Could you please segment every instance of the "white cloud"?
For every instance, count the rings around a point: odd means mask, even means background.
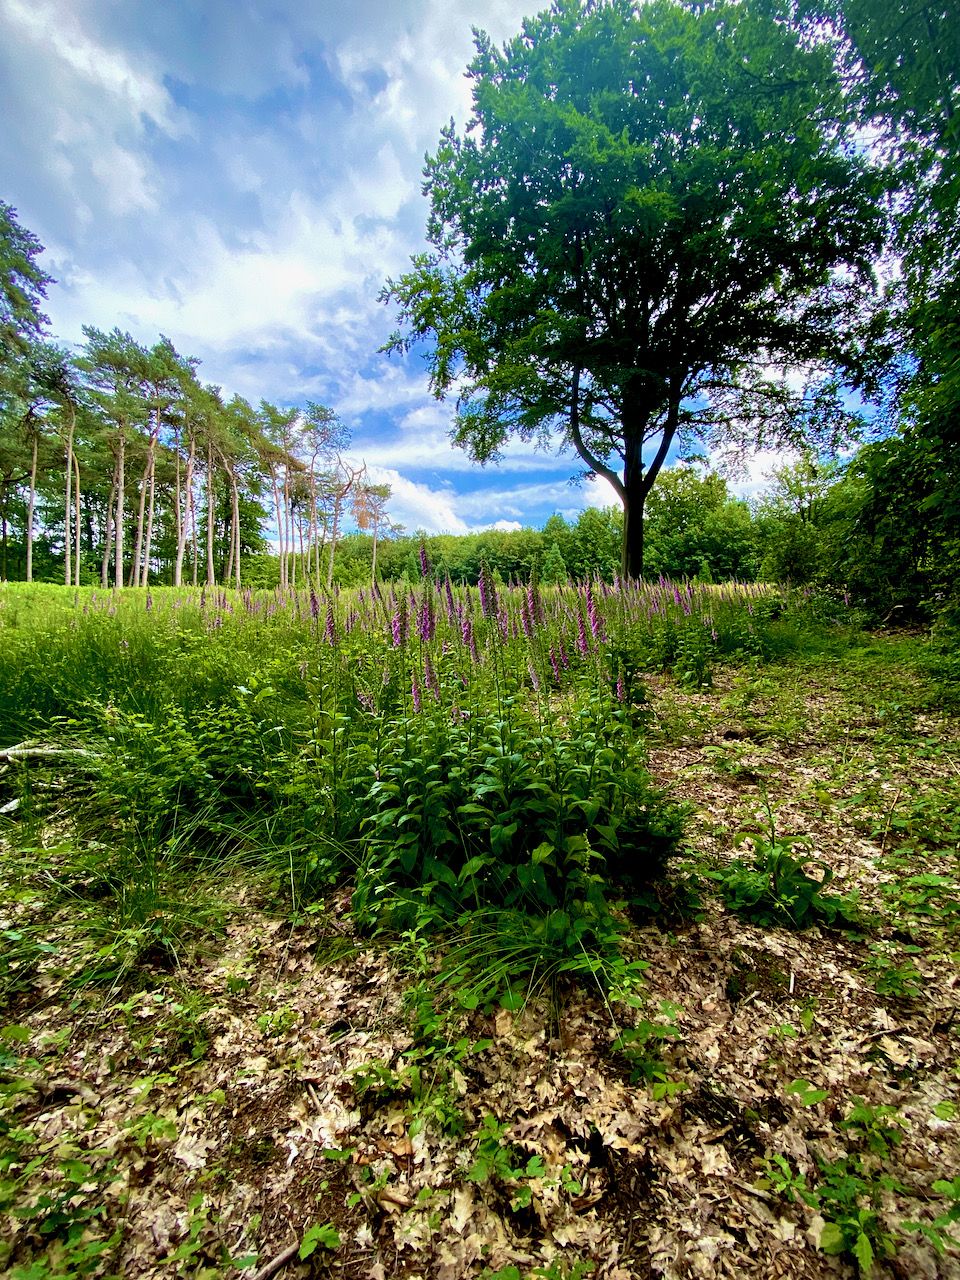
[[[470,527],[457,511],[460,500],[453,488],[432,489],[426,485],[413,482],[394,469],[370,465],[367,471],[371,482],[377,484],[389,484],[392,491],[388,509],[389,517],[396,523],[402,524],[408,533],[422,527],[428,534],[445,533],[463,534],[470,531]]]
[[[144,66],[138,66],[123,52],[105,47],[89,37],[72,6],[35,0],[0,0],[0,11],[43,56],[45,61],[51,54],[64,65],[58,68],[60,76],[67,68],[77,78],[125,105],[127,115],[134,119],[145,116],[167,133],[177,132],[170,97],[159,78]]]

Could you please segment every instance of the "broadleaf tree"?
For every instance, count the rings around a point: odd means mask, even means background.
[[[804,418],[786,375],[833,370],[855,386],[867,379],[859,334],[885,232],[881,175],[847,138],[842,90],[828,46],[804,42],[788,22],[756,4],[558,0],[499,50],[480,32],[472,65],[474,116],[461,136],[451,121],[424,170],[431,248],[380,295],[399,309],[400,325],[385,350],[425,349],[434,394],[459,398],[452,439],[479,462],[498,458],[511,435],[548,444],[557,431],[591,473],[606,477],[624,505],[623,572],[639,576],[643,569],[643,506],[673,444],[721,437],[725,429],[759,444],[801,433]]]

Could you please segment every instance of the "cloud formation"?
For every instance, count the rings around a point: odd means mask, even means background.
[[[200,376],[232,393],[288,405],[318,400],[335,409],[354,432],[355,450],[394,490],[394,517],[411,527],[456,531],[497,522],[540,524],[555,510],[577,513],[588,500],[604,506],[615,498],[602,482],[576,489],[565,484],[578,462],[513,442],[499,465],[481,470],[447,439],[454,406],[433,400],[421,359],[378,356],[394,320],[376,298],[386,279],[401,272],[422,247],[427,207],[420,191],[423,158],[452,114],[462,126],[471,108],[465,68],[473,55],[472,23],[500,42],[518,32],[526,2],[494,0],[479,14],[464,0],[361,0],[348,7],[326,0],[208,0],[201,6],[190,0],[0,0],[0,194],[48,247],[43,264],[59,281],[47,299],[54,330],[67,341],[80,342],[82,324],[129,330],[142,343],[166,334],[182,353],[201,358]]]

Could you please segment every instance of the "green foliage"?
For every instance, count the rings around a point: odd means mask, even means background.
[[[341,1247],[341,1240],[339,1234],[331,1224],[312,1224],[303,1235],[298,1252],[298,1258],[302,1261],[311,1256],[319,1248],[333,1252]]]
[[[425,902],[438,921],[452,922],[465,908],[499,906],[549,915],[588,912],[598,924],[604,915],[602,886],[606,877],[640,885],[660,876],[668,856],[675,850],[680,828],[678,818],[651,786],[637,748],[613,721],[601,735],[586,726],[579,736],[561,738],[512,727],[493,716],[456,725],[439,717],[421,725],[417,756],[407,750],[411,727],[401,722],[391,727],[382,746],[380,774],[369,789],[370,835],[354,903],[360,914],[379,915],[381,898],[395,923],[408,928]]]
[[[707,876],[716,883],[725,902],[730,909],[759,925],[781,925],[801,929],[820,923],[832,925],[856,923],[858,917],[854,901],[824,892],[833,878],[833,870],[821,861],[795,853],[797,846],[806,842],[799,838],[774,838],[769,842],[758,836],[750,836],[755,850],[753,861],[736,860],[724,867],[707,871]],[[821,879],[808,874],[808,868],[819,870]],[[747,837],[742,833],[736,838],[738,843]]]
[[[649,1083],[654,1100],[671,1097],[688,1087],[685,1082],[671,1079],[661,1051],[666,1043],[681,1034],[675,1020],[680,1010],[679,1006],[665,1000],[661,1002],[658,1016],[654,1020],[644,1017],[634,1026],[622,1028],[612,1046],[613,1051],[621,1053],[630,1066],[630,1078],[634,1081],[643,1080]],[[642,1002],[635,996],[627,996],[626,1004],[642,1009]]]
[[[874,1260],[892,1257],[897,1250],[898,1238],[885,1228],[877,1211],[883,1192],[897,1186],[895,1179],[870,1173],[859,1158],[845,1155],[834,1162],[818,1161],[819,1177],[813,1189],[802,1175],[798,1175],[783,1155],[776,1153],[767,1159],[765,1171],[768,1182],[777,1192],[791,1201],[801,1200],[810,1207],[818,1209],[825,1221],[821,1234],[819,1248],[828,1255],[846,1255],[856,1261],[862,1275],[870,1275]]]
[[[903,1227],[907,1230],[921,1233],[932,1242],[939,1253],[944,1253],[946,1244],[957,1244],[956,1236],[945,1229],[960,1221],[960,1174],[951,1180],[941,1179],[933,1183],[932,1190],[947,1202],[947,1209],[935,1217],[932,1223],[918,1222],[904,1222]]]

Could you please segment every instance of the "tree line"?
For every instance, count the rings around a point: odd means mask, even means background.
[[[284,586],[308,582],[331,587],[336,548],[348,516],[374,539],[390,527],[386,511],[390,487],[371,483],[365,468],[348,462],[349,433],[333,411],[310,401],[303,409],[276,406],[264,400],[255,408],[239,395],[226,400],[219,388],[200,382],[197,359],[179,354],[165,336],[148,348],[117,328],[108,333],[85,325],[83,346],[71,353],[47,337],[40,307],[50,280],[36,262],[42,248],[33,234],[19,225],[12,207],[0,203],[0,576],[34,580],[38,536],[43,559],[42,576],[50,579],[56,559],[65,585],[94,581],[120,588],[160,581],[242,585],[244,559],[265,549],[263,526],[268,519],[277,530],[279,582]]]

